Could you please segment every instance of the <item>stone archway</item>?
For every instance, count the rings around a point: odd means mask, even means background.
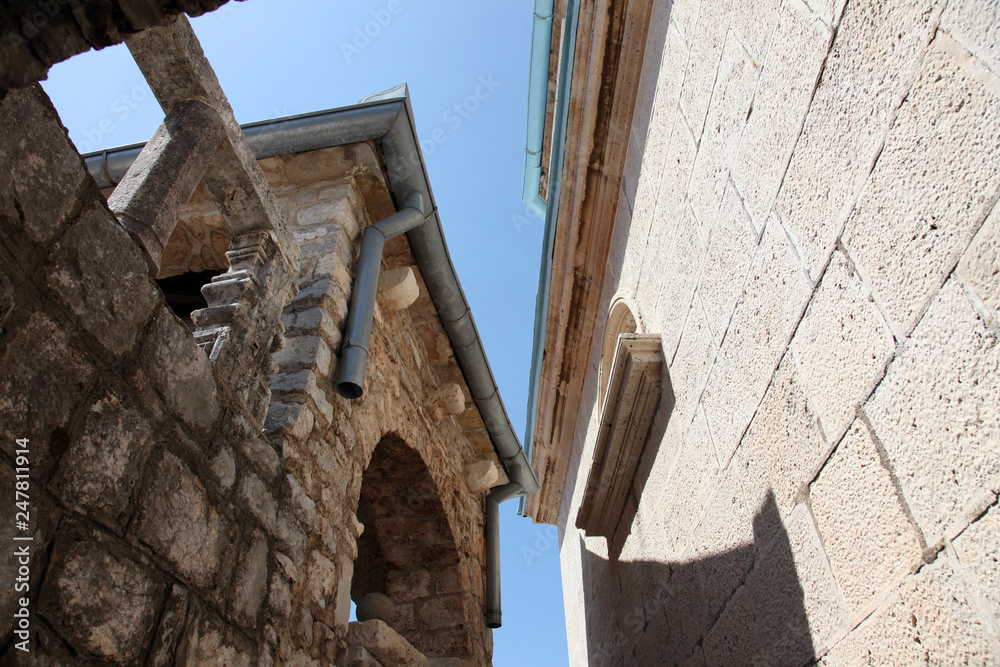
[[[350,596],[356,602],[369,592],[385,593],[393,600],[396,610],[393,628],[426,656],[469,659],[474,656],[473,637],[482,630],[475,624],[480,615],[473,607],[472,598],[462,575],[459,552],[436,485],[419,454],[396,435],[387,435],[378,443],[362,479],[357,516],[365,528],[358,543]]]

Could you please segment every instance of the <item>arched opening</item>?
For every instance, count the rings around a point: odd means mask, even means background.
[[[614,361],[618,338],[622,334],[637,333],[637,321],[631,310],[624,300],[619,298],[612,303],[605,329],[602,345],[600,368],[599,403],[602,408],[606,400],[607,388],[611,368]]]
[[[460,555],[436,485],[419,454],[397,437],[389,434],[380,441],[363,476],[357,513],[365,529],[360,537],[351,588],[351,597],[357,604],[368,592],[384,593],[394,602],[396,614],[392,627],[426,656],[471,659],[474,655],[473,638],[481,629],[481,610],[474,610],[462,572]]]

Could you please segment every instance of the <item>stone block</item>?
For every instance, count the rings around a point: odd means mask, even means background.
[[[963,255],[958,267],[958,273],[964,283],[974,291],[992,311],[994,318],[1000,317],[1000,206],[994,205],[993,211],[984,223]]]
[[[94,373],[93,363],[85,357],[79,342],[72,339],[64,329],[42,312],[34,312],[19,329],[12,331],[0,361],[0,430],[3,434],[1,448],[13,459],[16,438],[30,438],[32,454],[32,472],[40,476],[50,473],[60,453],[58,443],[64,444],[67,436],[61,431],[77,403],[81,401]]]
[[[286,339],[284,347],[273,355],[273,360],[283,372],[287,372],[302,369],[309,369],[315,372],[321,378],[328,378],[331,371],[332,353],[328,345],[320,336],[291,336]]]
[[[733,34],[726,40],[711,101],[688,186],[688,196],[703,242],[707,243],[709,234],[714,227],[729,177],[737,155],[741,137],[754,99],[754,92],[760,69]]]
[[[241,632],[226,624],[203,605],[192,599],[188,614],[188,619],[184,636],[179,643],[176,655],[176,664],[197,665],[215,664],[230,667],[258,667],[258,647]]]
[[[976,61],[940,31],[925,55],[919,78],[903,103],[873,172],[844,233],[847,250],[899,336],[910,333],[991,209],[1000,175],[1000,100],[994,79],[976,69]]]
[[[705,637],[703,646],[707,666],[712,667],[725,667],[738,664],[765,664],[754,620],[748,592],[745,586],[738,590],[715,625]]]
[[[324,308],[315,307],[297,312],[290,312],[283,315],[282,322],[289,336],[303,334],[320,336],[331,350],[338,350],[341,340],[341,334],[340,325],[332,319],[330,315]]]
[[[433,630],[458,627],[464,623],[466,617],[463,600],[460,595],[452,595],[432,599],[425,602],[419,607],[418,614],[419,624],[421,628]]]
[[[755,62],[763,63],[770,54],[779,49],[799,46],[794,37],[790,40],[788,34],[782,34],[779,22],[795,3],[789,3],[778,0],[750,0],[745,3],[729,5],[730,31],[738,37]]]
[[[144,558],[122,542],[75,521],[70,521],[63,526],[54,546],[50,564],[39,594],[39,613],[52,623],[61,636],[73,643],[79,649],[101,660],[117,664],[138,664],[144,660],[167,589],[167,581]]]
[[[409,265],[381,272],[378,283],[378,299],[381,306],[386,312],[395,312],[407,308],[414,303],[419,295],[419,289],[413,269]]]
[[[336,597],[338,590],[338,584],[337,567],[330,559],[317,551],[309,551],[305,567],[304,590],[303,598],[314,616],[321,619],[329,618],[331,626],[336,622],[334,618]]]
[[[986,607],[983,611],[994,618],[994,627],[1000,626],[1000,506],[994,504],[985,514],[969,526],[958,538],[954,544],[963,568],[975,582],[978,592],[986,602]]]
[[[273,534],[276,530],[277,510],[277,503],[272,490],[256,475],[251,472],[245,472],[239,484],[238,497],[245,511],[252,516],[257,518],[268,532]]]
[[[112,353],[122,354],[131,350],[141,327],[148,319],[157,300],[148,276],[146,264],[134,243],[102,206],[87,209],[61,238],[53,250],[47,280],[48,285],[75,314],[81,326],[92,334]]]
[[[842,640],[825,656],[823,664],[829,667],[846,667],[860,664],[883,665],[923,664],[938,665],[994,665],[1000,657],[1000,647],[995,636],[987,630],[969,601],[961,580],[952,570],[947,558],[939,557],[934,563],[925,566],[916,574],[909,577],[883,607]]]
[[[694,25],[690,30],[680,29],[686,38],[688,49],[688,61],[680,96],[680,107],[696,139],[700,141],[714,86],[717,79],[717,73],[725,44],[729,25],[728,8],[726,4],[704,0],[700,5],[696,21],[690,21]]]
[[[172,565],[183,579],[198,587],[205,588],[212,586],[225,552],[234,541],[233,531],[225,517],[214,507],[201,482],[179,458],[165,451],[155,466],[140,501],[140,508],[132,530],[136,536]]]
[[[780,520],[791,511],[802,486],[810,481],[813,471],[826,455],[827,447],[790,355],[786,353],[735,455],[735,463],[739,468],[749,506],[756,511],[773,501],[777,512],[756,515],[754,522],[755,536],[759,547],[764,548],[780,525]]]
[[[316,375],[312,370],[306,369],[287,373],[281,373],[270,376],[268,384],[274,400],[291,403],[305,403],[307,399],[311,399],[314,419],[324,428],[329,425],[333,417],[333,407],[329,402],[324,391],[319,387]]]
[[[749,272],[743,298],[736,309],[704,394],[703,402],[721,462],[728,461],[737,447],[786,349],[812,291],[811,286],[776,218],[772,216],[767,224],[759,249]]]
[[[234,617],[243,627],[257,628],[257,618],[267,590],[268,568],[268,541],[262,532],[254,531],[250,541],[249,548],[241,552],[233,584],[231,609]]]
[[[386,592],[395,599],[402,600],[412,600],[427,597],[433,593],[433,582],[430,573],[425,570],[411,570],[405,571],[393,570],[386,576]]]
[[[995,433],[1000,432],[1000,413],[995,408],[1000,387],[1000,351],[995,330],[987,326],[967,298],[956,279],[947,282],[899,354],[865,408],[887,452],[909,506],[929,545],[935,543],[953,522],[968,522],[967,510],[979,508],[981,494],[995,493],[1000,485],[1000,460],[997,456]]]
[[[693,530],[720,477],[720,470],[703,411],[699,409],[683,438],[678,461],[671,473],[666,488],[671,489],[664,504],[656,503],[642,518],[650,524],[650,531],[661,535],[666,554],[680,554]]]
[[[21,214],[16,223],[35,243],[46,243],[57,237],[69,222],[69,217],[76,205],[83,185],[89,178],[81,159],[69,140],[56,112],[46,94],[38,84],[10,91],[0,104],[0,128],[0,140],[5,148],[1,158],[10,177]]]
[[[937,14],[934,0],[894,0],[890,2],[851,4],[846,8],[779,193],[777,207],[786,226],[801,252],[811,276],[817,280],[840,233],[858,190],[869,173],[893,118],[899,99],[913,77]]]
[[[686,206],[678,224],[667,260],[662,266],[662,279],[660,292],[656,307],[655,318],[664,339],[663,346],[665,358],[670,363],[676,350],[701,272],[705,248],[698,236],[690,209]]]
[[[725,190],[719,214],[712,232],[698,291],[717,347],[721,346],[737,303],[742,295],[744,283],[757,247],[758,235],[752,226],[741,199],[733,185],[730,181]]]
[[[364,648],[382,664],[386,667],[429,667],[429,660],[417,651],[409,642],[380,620],[371,620],[363,622],[354,622],[349,624],[347,640],[349,646],[356,646]]]
[[[190,594],[183,588],[175,584],[171,589],[169,596],[165,603],[158,623],[147,663],[151,667],[168,667],[174,664],[174,658],[179,640],[184,632],[188,613]]]
[[[850,614],[856,613],[921,559],[921,546],[917,532],[907,518],[889,470],[885,467],[867,426],[860,419],[855,422],[812,486],[811,493],[812,508],[835,575],[846,600]]]
[[[1000,73],[1000,5],[989,0],[961,0],[956,2],[949,2],[941,18],[941,28],[986,65],[995,74]]]
[[[699,294],[695,294],[673,362],[669,366],[669,382],[674,394],[675,404],[670,419],[678,419],[683,423],[687,423],[693,418],[695,408],[699,401],[717,352],[712,330],[706,317]]]
[[[846,621],[844,605],[807,506],[798,505],[781,530],[776,534],[747,580],[754,614],[760,634],[761,645],[766,664],[806,664],[821,650],[826,639]]]
[[[743,197],[746,209],[758,230],[762,227],[769,214],[778,191],[826,56],[831,34],[829,28],[799,2],[785,2],[782,7],[773,38],[748,117],[732,175],[733,181]],[[753,25],[759,25],[760,16],[750,13]],[[771,0],[757,0],[759,4]]]
[[[344,660],[347,667],[383,667],[381,663],[376,660],[367,650],[361,647],[356,647],[352,646],[347,648],[346,656]]]
[[[703,582],[708,618],[717,618],[734,592],[744,581],[753,564],[757,554],[750,512],[746,505],[736,468],[730,466],[706,509],[705,514],[691,538],[691,553]]]
[[[308,235],[310,229],[319,225],[334,225],[345,230],[350,238],[354,238],[360,232],[360,226],[354,206],[351,200],[352,189],[347,185],[339,188],[332,188],[325,191],[326,196],[316,203],[308,206],[301,206],[296,210],[295,223],[298,228],[295,232],[296,238],[305,251],[309,252],[308,243],[313,237]]]
[[[108,392],[101,397],[87,410],[83,431],[80,436],[71,442],[57,469],[54,482],[66,504],[84,509],[88,515],[115,531],[121,530],[128,518],[135,488],[151,447],[152,427],[143,415],[115,392]]]
[[[162,399],[171,412],[191,427],[203,431],[211,427],[219,412],[216,383],[212,364],[195,342],[188,328],[163,305],[143,347],[140,360],[144,370]]]
[[[873,302],[867,289],[850,265],[848,257],[836,251],[794,337],[791,346],[803,383],[812,399],[828,441],[837,442],[853,419],[858,406],[865,401],[882,377],[887,364],[894,354],[895,341],[890,330]]]

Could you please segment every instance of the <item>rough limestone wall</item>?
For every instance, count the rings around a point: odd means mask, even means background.
[[[418,451],[431,476],[454,541],[456,565],[410,606],[429,644],[417,647],[428,653],[466,657],[439,664],[487,664],[490,638],[482,622],[482,496],[464,487],[463,462],[474,455],[455,418],[421,402],[434,382],[423,346],[405,312],[380,315],[376,323],[367,397],[350,405],[326,391],[350,279],[343,263],[353,261],[353,245],[344,241],[358,230],[357,196],[344,184],[281,196],[309,253],[303,260],[300,293],[286,310],[287,346],[276,358],[286,372],[271,383],[280,406],[277,431],[269,432],[198,347],[187,327],[170,312],[149,275],[144,256],[110,213],[42,89],[34,85],[9,92],[0,105],[0,387],[0,492],[11,504],[0,538],[7,545],[0,563],[0,661],[4,664],[91,664],[150,665],[220,663],[235,665],[327,664],[343,655],[347,631],[348,597],[359,526],[355,518],[362,472],[383,434],[393,432]],[[29,652],[18,649],[20,597],[28,599]],[[15,488],[27,492],[28,529],[15,525]],[[27,455],[19,459],[17,438],[28,438]],[[26,580],[28,591],[14,589],[18,576]],[[17,479],[18,467],[28,468],[28,480]],[[28,545],[24,563],[14,551]]]
[[[383,439],[399,441],[418,454],[428,477],[421,484],[395,486],[398,545],[379,534],[390,569],[386,591],[397,603],[396,629],[423,653],[441,658],[437,665],[488,665],[492,650],[490,632],[483,623],[483,494],[470,492],[464,482],[464,463],[476,456],[458,421],[429,400],[441,383],[428,358],[425,344],[405,309],[394,313],[376,307],[364,397],[350,402],[333,390],[333,377],[352,284],[352,272],[363,226],[373,221],[350,178],[337,181],[320,181],[276,192],[303,252],[298,295],[285,310],[286,345],[274,357],[279,372],[271,377],[272,403],[265,428],[280,449],[289,483],[311,508],[308,522],[312,527],[292,549],[280,555],[292,568],[272,575],[270,604],[281,623],[279,658],[294,664],[309,664],[308,658],[327,659],[335,655],[331,636],[343,637],[350,609],[351,588],[362,525],[357,516],[363,474]],[[454,544],[421,544],[420,522],[410,524],[409,508],[439,507]],[[454,552],[454,562],[445,569],[430,572],[420,566],[433,560],[433,551],[445,548]],[[401,238],[387,247],[387,254],[402,243]]]
[[[140,251],[111,214],[42,89],[32,86],[9,92],[2,104],[3,219],[1,260],[4,300],[0,371],[3,495],[14,505],[15,482],[26,482],[28,530],[7,521],[0,530],[7,547],[1,566],[3,664],[159,664],[225,657],[233,664],[271,664],[262,615],[268,572],[277,568],[276,550],[285,538],[258,519],[260,505],[286,495],[279,458],[229,386],[219,378],[183,323],[167,310]],[[23,652],[13,631],[22,596],[28,601],[30,640]],[[23,460],[16,457],[16,438],[30,439]],[[28,591],[15,591],[15,576],[27,578]],[[16,467],[27,467],[28,480],[15,479]],[[25,546],[30,555],[23,561],[13,553]]]
[[[1000,326],[1000,206],[1000,56],[997,3],[973,0],[759,0],[742,4],[681,0],[654,10],[603,303],[620,294],[631,304],[643,331],[661,332],[676,402],[668,423],[654,423],[654,452],[639,474],[646,486],[612,545],[573,529],[596,439],[597,411],[581,413],[572,471],[560,519],[565,603],[572,664],[721,664],[759,659],[769,664],[806,664],[816,655],[822,664],[995,664],[1000,658],[1000,506]],[[587,372],[585,404],[595,405],[599,342]]]
[[[166,24],[182,12],[194,17],[221,7],[227,0],[15,0],[4,3],[0,13],[0,91],[45,79],[51,65],[93,48],[99,49],[122,42],[127,36],[147,28]]]

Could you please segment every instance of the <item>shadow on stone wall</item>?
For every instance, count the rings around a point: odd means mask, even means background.
[[[593,667],[612,665],[675,665],[679,664],[762,665],[803,665],[812,662],[814,650],[804,604],[804,594],[795,569],[788,535],[781,526],[763,549],[757,546],[766,526],[781,525],[773,495],[769,494],[753,521],[755,543],[692,560],[677,562],[627,561],[612,557],[608,560],[590,551],[580,536],[585,604],[588,663]]]

